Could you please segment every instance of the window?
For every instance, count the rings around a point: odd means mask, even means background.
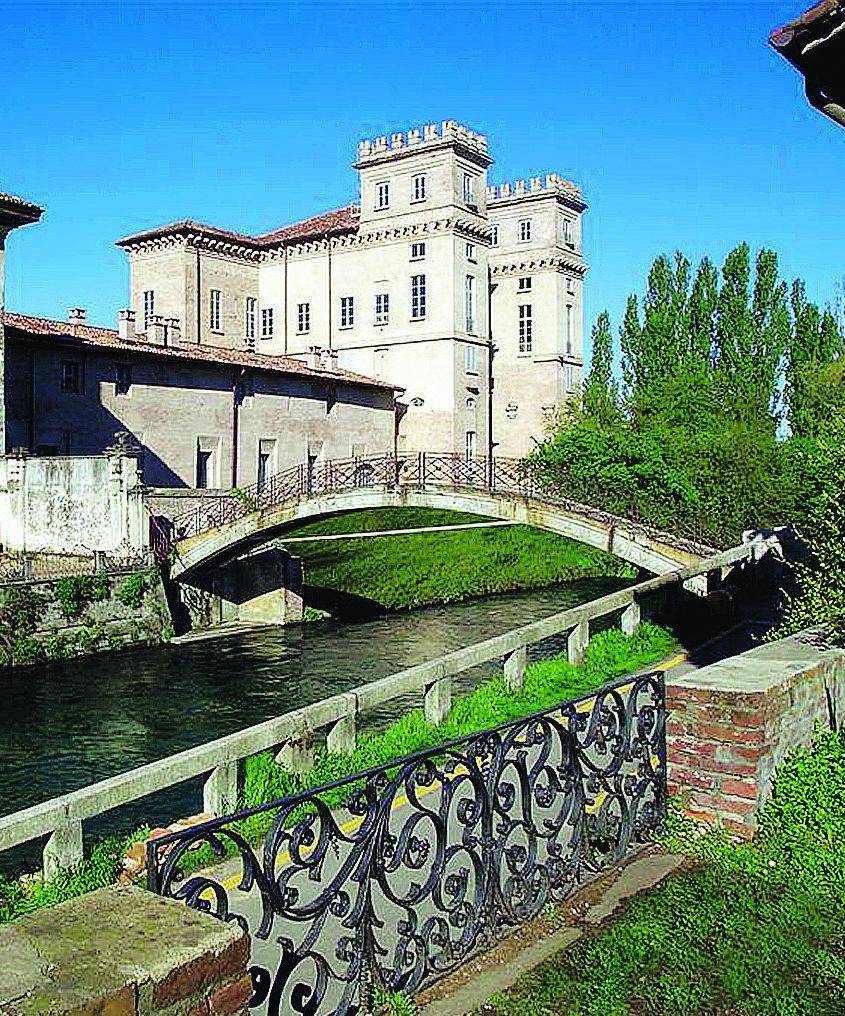
[[[463,199],[464,203],[470,205],[474,204],[473,185],[473,177],[468,173],[464,173],[463,178]]]
[[[499,228],[497,224],[493,224],[491,227],[491,245],[496,248],[499,244]]]
[[[61,364],[61,391],[71,393],[80,393],[82,390],[82,378],[81,365],[79,361],[63,361]]]
[[[421,201],[425,200],[427,195],[426,190],[427,181],[425,174],[421,174],[413,176],[413,201]]]
[[[471,344],[465,345],[465,369],[467,373],[478,374],[478,350],[477,346]]]
[[[519,315],[519,353],[528,353],[532,351],[532,306],[528,304],[526,305],[519,305],[518,309]]]
[[[530,219],[526,220],[521,220],[519,223],[519,238],[520,242],[527,242],[531,240],[531,226],[532,224]]]
[[[465,305],[466,327],[467,332],[471,333],[475,333],[475,277],[471,275],[467,275],[465,281]]]
[[[518,291],[523,292],[530,291],[532,287],[532,282],[531,277],[518,277]]]
[[[572,364],[564,364],[564,388],[566,392],[571,392],[574,388],[574,368]]]
[[[389,207],[389,181],[383,181],[376,184],[376,209],[383,209]]]
[[[299,333],[306,333],[310,331],[310,303],[299,303],[297,307],[297,329]]]
[[[129,393],[132,381],[132,374],[131,365],[127,364],[115,364],[114,370],[115,380],[115,395],[126,395]]]
[[[212,451],[204,450],[198,448],[197,452],[196,469],[196,487],[202,489],[208,489],[211,470],[211,465]]]
[[[256,309],[257,303],[256,298],[251,297],[247,297],[245,303],[245,338],[253,341],[256,337]]]
[[[259,490],[263,490],[268,480],[276,471],[276,439],[260,439],[258,451],[257,482]]]
[[[566,284],[566,290],[568,294],[573,295],[575,294],[575,290],[574,279],[570,277],[567,277]]]
[[[471,459],[475,458],[476,452],[476,431],[466,431],[466,458]]]
[[[411,319],[421,319],[425,317],[426,313],[426,275],[414,275],[411,279]]]
[[[341,313],[340,328],[351,328],[354,324],[354,298],[350,296],[341,298]]]
[[[273,308],[263,308],[261,312],[261,339],[267,339],[272,338],[274,329],[273,320]]]
[[[210,289],[209,318],[209,326],[212,331],[221,331],[221,291],[217,289]]]
[[[389,317],[389,294],[385,293],[381,293],[375,295],[375,324],[384,324],[388,323]]]
[[[571,220],[565,217],[561,219],[561,234],[563,239],[567,244],[571,244],[573,240]]]
[[[144,291],[144,327],[146,328],[149,324],[155,312],[155,295],[153,290]]]
[[[426,257],[426,244],[423,242],[420,242],[411,244],[411,252],[410,256],[411,260],[420,260]]]
[[[569,356],[572,352],[572,345],[573,313],[573,309],[571,305],[567,305],[565,309],[565,333],[566,351]]]
[[[475,264],[477,260],[476,245],[470,242],[466,243],[465,252],[467,261]]]

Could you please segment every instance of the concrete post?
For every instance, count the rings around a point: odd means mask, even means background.
[[[43,873],[45,881],[55,877],[59,869],[70,867],[83,859],[82,820],[69,820],[65,825],[58,827],[51,833],[46,842],[43,851]]]
[[[275,761],[291,773],[305,774],[313,769],[315,760],[315,750],[313,736],[307,731],[303,731],[298,737],[290,739],[280,749],[275,757]]]
[[[584,662],[585,651],[589,641],[590,633],[589,620],[585,619],[578,624],[569,634],[567,644],[567,652],[569,664],[578,665]]]
[[[205,782],[203,791],[204,811],[216,817],[222,817],[237,810],[238,800],[238,786],[239,766],[237,760],[224,763],[212,770]]]
[[[451,707],[452,677],[443,677],[431,684],[425,691],[424,708],[426,722],[432,726],[436,726],[443,722],[449,714]]]
[[[527,646],[521,646],[505,656],[504,663],[504,672],[506,687],[511,691],[517,691],[523,687],[527,658]]]
[[[327,734],[326,747],[328,752],[338,754],[351,755],[356,749],[356,717],[354,709],[331,726]]]
[[[623,612],[621,619],[621,624],[622,630],[625,635],[634,635],[638,631],[641,621],[641,610],[640,605],[635,601],[633,601]]]

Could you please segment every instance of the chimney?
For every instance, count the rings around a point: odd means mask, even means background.
[[[338,371],[338,362],[339,354],[337,350],[333,349],[325,350],[325,364],[327,370],[334,371]]]
[[[173,346],[179,346],[181,339],[181,332],[180,319],[177,317],[164,318],[166,329],[166,335],[165,344]]]
[[[118,335],[121,340],[126,341],[134,341],[136,338],[136,316],[134,311],[130,309],[121,309],[118,313]]]
[[[147,325],[146,332],[146,341],[151,344],[162,346],[167,346],[167,328],[163,315],[152,315]]]
[[[315,370],[323,370],[322,353],[322,347],[315,345],[309,347],[307,362],[309,367]]]
[[[69,323],[74,326],[86,324],[87,314],[86,309],[77,307],[69,310],[68,317]]]

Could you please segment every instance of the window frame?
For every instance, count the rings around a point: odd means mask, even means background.
[[[476,375],[479,373],[478,358],[478,346],[472,342],[465,345],[465,356],[464,361],[465,373]]]
[[[377,211],[386,209],[390,207],[390,179],[375,182],[375,210]]]
[[[84,394],[84,377],[83,364],[81,360],[62,360],[60,363],[60,389],[63,393],[72,394]],[[73,376],[73,385],[68,384],[68,379]],[[74,368],[71,376],[70,368]]]
[[[465,323],[466,331],[470,334],[476,334],[476,328],[477,324],[476,315],[476,277],[470,273],[465,276],[465,288],[464,292],[465,300]]]
[[[274,334],[274,307],[261,307],[261,340],[273,339]]]
[[[381,292],[375,294],[374,309],[374,323],[377,325],[385,325],[389,323],[389,292]]]
[[[215,288],[209,288],[209,329],[214,332],[222,332],[222,290]]]
[[[427,191],[427,173],[420,173],[414,175],[412,179],[412,194],[411,203],[418,203],[426,201],[428,196]]]
[[[310,333],[310,301],[297,303],[297,334],[301,335]]]
[[[533,350],[533,315],[532,304],[518,304],[518,353],[525,355],[530,354]]]
[[[491,224],[491,247],[497,248],[499,245],[499,225],[499,223]]]
[[[410,253],[409,260],[414,261],[420,261],[426,259],[427,250],[426,241],[418,241],[412,243],[410,246]]]
[[[524,243],[531,242],[532,236],[532,219],[528,218],[528,219],[519,220],[518,225],[518,234],[519,242]]]
[[[114,392],[115,396],[124,397],[129,396],[132,385],[132,366],[130,363],[114,362]]]
[[[143,311],[144,329],[148,327],[155,313],[155,289],[145,290],[143,294]]]
[[[411,321],[425,320],[427,312],[427,281],[425,273],[411,276]]]
[[[462,192],[463,202],[466,206],[476,207],[477,203],[475,199],[474,188],[474,178],[472,174],[464,171],[463,176]]]
[[[257,298],[249,296],[245,298],[245,339],[255,341],[257,329]]]
[[[518,277],[518,281],[517,292],[520,293],[530,292],[533,290],[532,277],[530,276],[524,276],[522,277]],[[527,282],[527,285],[522,284]]]
[[[354,303],[354,296],[342,296],[340,299],[340,322],[339,327],[342,329],[348,329],[354,327],[355,310]]]

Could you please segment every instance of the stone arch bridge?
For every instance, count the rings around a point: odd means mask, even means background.
[[[210,577],[235,568],[238,584],[243,585],[245,574],[261,571],[254,551],[298,521],[369,508],[386,507],[442,508],[535,526],[603,550],[657,575],[695,564],[715,551],[712,547],[656,529],[643,520],[625,518],[549,493],[525,461],[500,458],[467,458],[459,455],[422,452],[397,456],[393,454],[318,462],[311,467],[297,466],[253,486],[210,499],[172,519],[166,539],[171,555],[170,577],[182,584],[209,589]],[[240,601],[257,599],[288,580],[277,566],[273,576],[257,580],[268,588],[242,591]],[[158,552],[165,550],[160,533]]]

